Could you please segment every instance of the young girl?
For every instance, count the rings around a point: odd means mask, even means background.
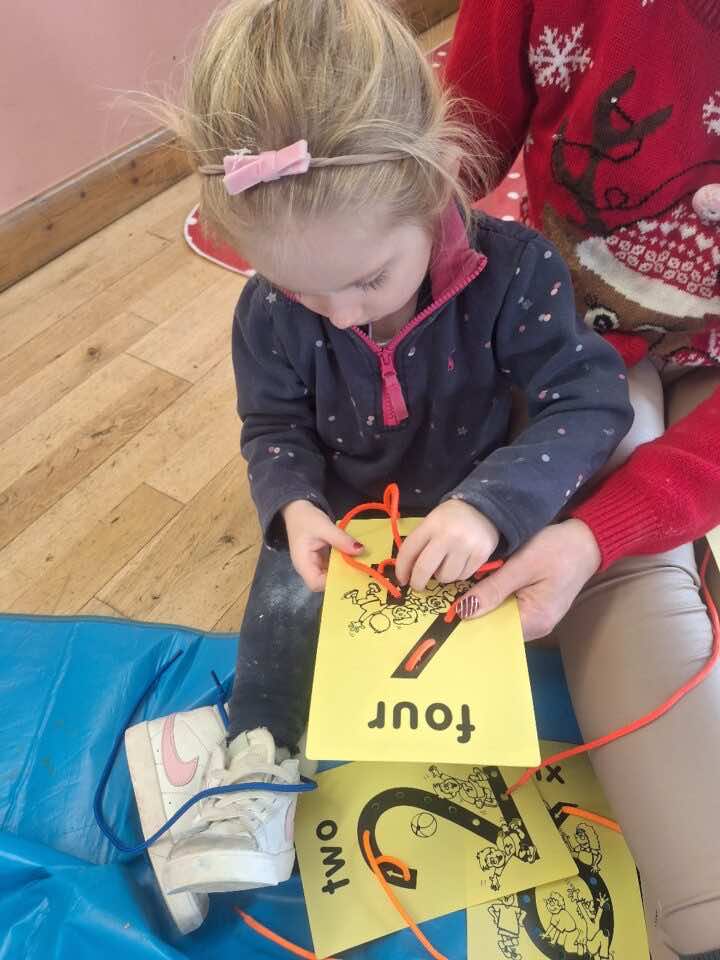
[[[414,38],[381,0],[239,0],[217,14],[194,64],[183,131],[200,163],[203,210],[259,270],[243,291],[234,317],[232,345],[245,456],[264,541],[243,625],[227,735],[211,707],[136,726],[128,732],[128,759],[146,836],[201,787],[261,781],[298,784],[297,746],[306,720],[320,605],[329,547],[357,556],[364,550],[333,522],[355,503],[380,498],[389,480],[400,484],[403,514],[426,516],[396,557],[398,579],[421,591],[432,576],[443,583],[467,578],[493,554],[509,555],[554,518],[611,453],[632,422],[623,367],[615,351],[577,320],[569,275],[555,249],[535,233],[510,223],[469,219],[459,171],[470,164],[467,132],[450,118],[450,107]],[[292,870],[294,798],[290,793],[209,797],[150,850],[161,886],[183,930],[202,922],[205,893],[283,882]],[[530,420],[520,436],[508,443],[511,387],[526,393]]]
[[[499,146],[507,169],[524,145],[529,219],[555,240],[571,266],[578,308],[590,327],[610,334],[627,361],[636,417],[632,432],[637,450],[561,524],[545,529],[473,593],[479,614],[516,592],[527,639],[545,635],[555,628],[580,726],[588,741],[656,708],[706,661],[712,642],[711,626],[701,599],[692,542],[720,524],[720,0],[533,0],[464,0],[448,62],[447,81],[472,104],[473,117]],[[720,829],[706,829],[707,809],[717,810],[720,791],[720,674],[717,670],[696,690],[652,727],[590,755],[639,867],[651,927],[656,927],[653,959],[720,960]]]

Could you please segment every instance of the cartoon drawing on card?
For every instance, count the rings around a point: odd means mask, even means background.
[[[575,864],[577,876],[515,893],[468,910],[468,960],[572,960],[649,960],[644,914],[635,865],[609,809],[586,756],[577,756],[537,773],[537,788],[562,839]],[[542,743],[543,756],[548,757],[563,749],[563,744]],[[512,795],[519,797],[523,789]]]
[[[505,794],[513,772],[504,768],[432,764],[352,763],[319,775],[319,789],[300,798],[296,823],[296,847],[315,949],[319,956],[328,956],[404,927],[404,920],[390,902],[375,871],[414,921],[421,921],[511,894],[532,885],[574,876],[578,871],[533,784],[516,798]]]
[[[466,762],[532,766],[540,759],[524,644],[516,603],[512,599],[484,618],[462,621],[455,612],[456,603],[468,588],[469,583],[431,584],[422,594],[396,584],[393,563],[399,545],[388,520],[354,520],[347,531],[366,545],[367,563],[351,565],[336,552],[331,555],[321,622],[309,719],[307,751],[312,758],[327,759],[426,762]],[[398,541],[415,527],[419,520],[401,520],[397,526]],[[376,578],[368,576],[365,565]]]

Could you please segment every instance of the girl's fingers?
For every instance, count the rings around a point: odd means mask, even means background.
[[[317,529],[313,531],[313,535],[325,543],[337,549],[346,554],[353,556],[359,556],[363,551],[365,547],[346,532],[335,525],[328,516],[325,523],[319,524]]]
[[[429,580],[435,576],[436,572],[443,563],[446,556],[446,549],[444,545],[431,541],[422,551],[415,562],[410,575],[410,587],[417,592],[425,590]]]
[[[465,579],[471,574],[465,575],[464,571],[470,567],[470,558],[464,553],[458,555],[448,555],[436,572],[435,577],[440,583],[451,583]]]
[[[418,558],[428,543],[430,538],[429,533],[424,530],[424,524],[421,523],[404,541],[398,552],[395,567],[395,573],[399,584],[403,586],[408,583]]]
[[[485,552],[479,553],[476,552],[470,556],[468,562],[463,570],[461,579],[465,580],[469,580],[475,575],[482,565],[486,562],[488,558]]]
[[[296,570],[310,591],[315,592],[324,591],[327,572],[327,562],[326,551],[303,549],[295,552],[292,558]]]

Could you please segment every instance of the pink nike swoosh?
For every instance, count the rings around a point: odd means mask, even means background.
[[[161,757],[166,777],[172,786],[179,787],[187,785],[193,778],[196,772],[198,764],[198,757],[188,761],[182,760],[178,754],[174,734],[174,726],[176,714],[171,714],[164,721],[161,740]]]

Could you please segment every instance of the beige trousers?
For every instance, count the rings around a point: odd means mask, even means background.
[[[720,949],[720,668],[657,723],[591,754],[591,760],[635,858],[642,878],[654,960],[662,960]],[[662,554],[625,559],[592,579],[553,635],[560,646],[572,700],[586,741],[635,719],[657,706],[696,671],[709,654],[713,636],[699,589],[699,579],[692,544]],[[612,461],[617,465],[639,444],[663,433],[666,420],[672,422],[696,406],[720,381],[718,371],[691,370],[664,391],[656,370],[647,361],[631,371],[629,382],[637,420]],[[716,582],[712,594],[720,598]]]

